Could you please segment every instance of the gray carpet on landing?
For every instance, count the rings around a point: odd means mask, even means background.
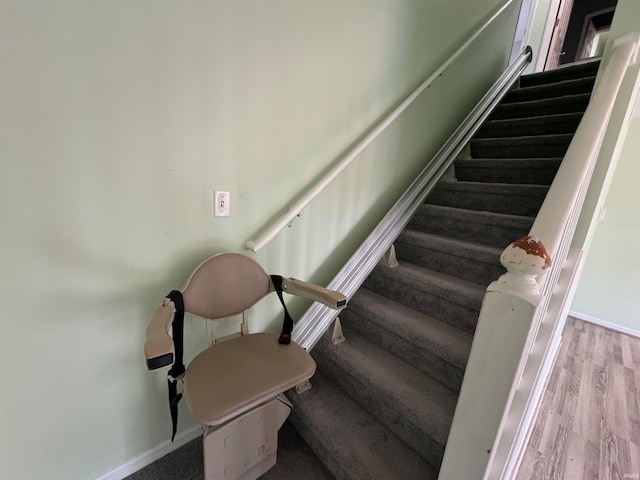
[[[279,441],[276,465],[259,479],[263,480],[334,480],[333,476],[318,459],[289,422],[285,422],[279,432]],[[202,444],[202,439],[200,437],[126,478],[126,480],[202,480],[204,476]]]

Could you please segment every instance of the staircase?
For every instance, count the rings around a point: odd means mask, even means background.
[[[470,155],[455,161],[455,181],[441,181],[396,241],[399,266],[378,265],[341,315],[346,342],[336,345],[322,339],[311,353],[319,364],[312,390],[304,394],[288,393],[295,407],[290,421],[337,479],[437,479],[486,286],[504,272],[498,260],[504,246],[528,233],[589,100],[599,62],[592,62],[522,77],[470,142]]]

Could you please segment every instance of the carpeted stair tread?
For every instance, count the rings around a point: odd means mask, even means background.
[[[465,209],[517,215],[530,216],[536,215],[550,187],[542,185],[536,185],[456,181],[440,181],[427,199],[427,203]]]
[[[317,360],[323,374],[329,378],[359,404],[412,448],[432,466],[439,468],[457,401],[457,394],[438,382],[425,375],[416,368],[356,333],[345,329],[346,342],[336,345],[324,340],[313,350],[313,355]]]
[[[555,114],[580,112],[583,113],[586,109],[591,95],[585,92],[584,94],[568,95],[556,98],[551,98],[499,105],[490,116],[489,121],[493,120],[523,118]]]
[[[458,391],[460,387],[459,381],[449,386],[450,375],[455,372],[461,382],[473,339],[471,334],[405,306],[366,288],[361,288],[350,300],[350,308],[342,312],[340,317],[345,327],[364,336],[417,368],[454,391]],[[445,376],[434,375],[434,368],[439,368],[438,364],[443,362],[447,365]]]
[[[469,332],[474,331],[485,290],[484,286],[425,268],[409,264],[391,268],[380,266],[376,267],[363,284],[368,288],[399,303]]]
[[[482,138],[472,139],[470,143],[471,153],[471,158],[547,158],[564,157],[566,152],[573,137],[572,133],[566,134],[561,134],[539,135],[512,137],[496,138]]]
[[[503,249],[495,247],[412,230],[406,228],[396,240],[395,245],[398,261],[402,263],[406,262],[453,276],[482,285],[487,285],[505,272],[499,260]]]
[[[504,104],[548,98],[555,98],[567,95],[572,95],[584,93],[591,94],[596,77],[594,74],[593,76],[567,79],[558,82],[536,85],[525,87],[521,86],[510,91],[504,98],[502,103]]]
[[[468,241],[504,248],[512,242],[527,234],[533,224],[534,218],[532,217],[511,215],[454,208],[445,206],[424,204],[420,206],[408,225],[411,229]]]
[[[502,250],[512,242],[528,234],[590,100],[600,61],[521,77],[469,143],[464,155],[469,158],[455,160],[453,181],[440,181],[395,241],[399,266],[377,265],[351,300],[348,309],[340,314],[347,341],[335,346],[323,338],[312,352],[319,370],[312,382],[315,388],[301,396],[289,392],[295,406],[291,421],[336,478],[352,480],[436,478],[443,454],[472,342],[474,332],[487,285],[505,272],[499,261]]]
[[[437,480],[437,471],[421,458],[418,454],[384,426],[320,372],[317,372],[312,379],[313,388],[309,391],[299,395],[292,390],[286,393],[294,406],[290,421],[320,459],[338,480],[385,480],[396,478],[411,480]]]
[[[529,158],[513,159],[509,158],[501,159],[488,158],[476,159],[460,159],[455,161],[455,176],[460,181],[469,181],[478,182],[547,185],[551,185],[563,158],[557,158]]]
[[[519,118],[486,121],[473,138],[491,138],[542,135],[565,133],[575,133],[583,115],[581,112],[565,113]]]
[[[519,81],[520,87],[526,87],[557,82],[570,79],[597,75],[600,64],[600,60],[599,60],[565,66],[561,66],[557,69],[530,74],[522,76]]]

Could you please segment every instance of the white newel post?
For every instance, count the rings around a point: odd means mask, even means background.
[[[532,325],[541,299],[540,282],[551,265],[550,255],[540,240],[526,235],[507,246],[501,256],[501,262],[508,271],[489,286],[483,302],[465,375],[439,476],[439,480],[451,480],[465,478],[480,478],[479,472],[485,472],[496,437],[501,428],[509,428],[501,424],[504,411],[510,403],[517,386],[522,368],[521,359],[523,350],[530,348]]]

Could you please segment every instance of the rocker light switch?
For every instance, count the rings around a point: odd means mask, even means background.
[[[214,217],[226,217],[230,216],[230,193],[227,191],[214,191]]]

